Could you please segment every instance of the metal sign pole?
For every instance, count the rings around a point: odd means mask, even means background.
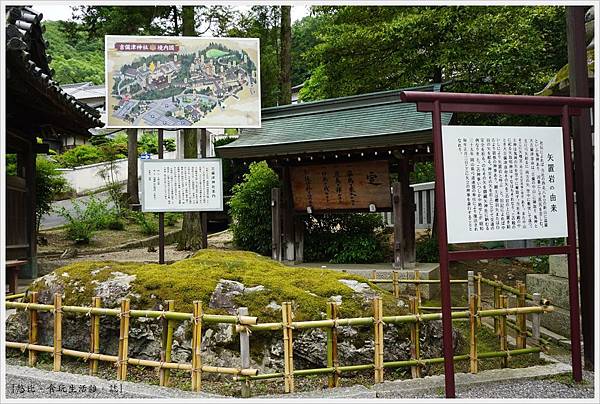
[[[159,264],[165,264],[165,248],[164,225],[164,212],[159,212],[158,216],[159,226]],[[158,129],[158,159],[164,159],[163,135],[163,129]]]
[[[439,253],[441,298],[443,343],[445,385],[446,398],[455,398],[454,357],[452,335],[452,322],[450,285],[446,217],[444,172],[443,161],[440,102],[437,100],[433,102],[432,121],[432,126],[434,150],[434,160],[436,180],[435,189],[435,199]]]
[[[575,221],[573,183],[573,166],[571,156],[571,146],[569,108],[567,104],[562,107],[562,114],[561,121],[563,134],[564,169],[565,175],[567,225],[568,231],[567,244],[569,248],[568,259],[569,294],[570,316],[571,347],[573,379],[578,383],[582,380],[581,340],[580,325],[579,290],[578,284],[577,261],[577,250],[575,232]],[[582,268],[582,272],[588,269]]]

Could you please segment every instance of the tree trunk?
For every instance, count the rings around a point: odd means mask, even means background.
[[[128,172],[127,191],[130,207],[136,209],[140,203],[138,189],[138,178],[137,133],[137,129],[133,128],[131,129],[127,129],[128,145]]]
[[[180,250],[198,250],[202,248],[202,233],[203,235],[201,216],[201,212],[185,212],[183,220],[182,229],[179,239],[177,249]],[[184,145],[184,159],[194,159],[198,157],[198,144],[197,129],[184,129],[183,135]],[[195,36],[194,6],[184,6],[182,12],[183,36]]]
[[[280,40],[281,45],[280,60],[280,83],[279,104],[284,105],[291,104],[291,6],[281,6],[281,17]]]

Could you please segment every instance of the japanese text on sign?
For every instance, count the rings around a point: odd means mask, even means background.
[[[374,204],[377,210],[383,210],[391,208],[391,202],[388,165],[388,161],[373,161],[371,162],[355,162],[332,164],[299,166],[291,168],[291,178],[294,206],[296,210],[306,211],[309,206],[313,210],[367,210],[370,204]]]
[[[567,232],[562,135],[562,128],[550,127],[490,127],[444,126],[442,131],[448,238],[449,243],[502,240],[531,239],[565,237]]]
[[[142,211],[157,212],[190,211],[223,211],[221,159],[198,159],[196,160],[144,160],[142,164]]]

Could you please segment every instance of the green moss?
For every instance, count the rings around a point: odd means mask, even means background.
[[[289,267],[270,259],[251,252],[215,250],[201,250],[192,257],[170,265],[110,262],[79,262],[57,269],[54,273],[65,285],[64,305],[89,305],[94,292],[95,282],[103,282],[112,277],[113,271],[137,276],[131,284],[133,294],[139,294],[139,298],[132,299],[132,308],[152,309],[167,299],[175,300],[175,310],[191,312],[193,300],[201,300],[207,313],[216,313],[220,311],[207,308],[210,297],[220,279],[234,280],[242,283],[247,287],[263,285],[265,290],[237,296],[236,303],[247,306],[251,315],[259,316],[260,321],[280,321],[280,313],[266,307],[272,300],[279,304],[284,301],[292,301],[296,320],[320,319],[326,310],[326,303],[330,296],[341,295],[340,317],[371,316],[371,306],[364,307],[361,299],[355,299],[353,290],[341,283],[339,279],[352,279],[369,283],[362,277],[320,268]],[[396,304],[392,295],[374,285],[369,284],[384,300],[384,311],[386,315],[403,314]],[[38,290],[43,288],[44,284],[37,283],[32,286]]]

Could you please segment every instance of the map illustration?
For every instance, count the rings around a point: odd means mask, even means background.
[[[260,127],[259,45],[258,39],[234,38],[117,36],[106,36],[107,127],[170,128],[199,127],[199,128],[234,127]]]

